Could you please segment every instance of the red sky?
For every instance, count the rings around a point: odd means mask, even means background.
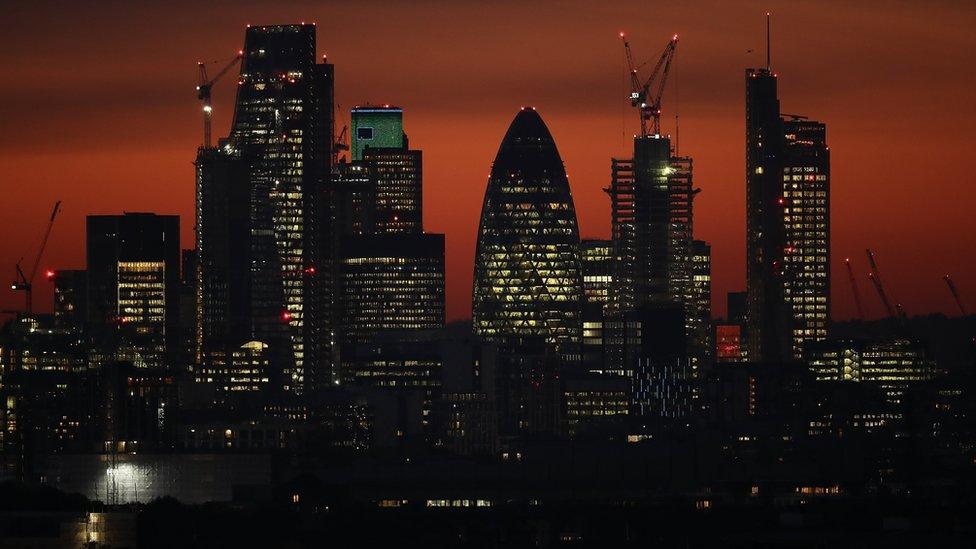
[[[976,7],[965,2],[615,2],[435,1],[361,2],[167,2],[151,7],[129,2],[8,2],[0,19],[0,187],[0,272],[13,278],[16,259],[33,257],[53,201],[65,201],[42,268],[84,268],[84,219],[87,214],[144,211],[181,214],[184,248],[192,245],[194,187],[192,161],[202,136],[200,108],[194,93],[197,60],[229,59],[242,45],[244,25],[317,21],[319,51],[337,66],[336,90],[343,120],[352,105],[366,101],[403,105],[411,145],[425,151],[425,228],[447,234],[449,318],[469,316],[473,253],[479,213],[490,164],[509,121],[521,105],[535,105],[549,125],[567,167],[583,237],[607,237],[610,207],[601,189],[608,184],[611,155],[624,155],[636,125],[636,112],[624,107],[623,54],[617,32],[627,30],[638,59],[656,56],[674,32],[682,37],[665,101],[665,128],[670,132],[676,102],[681,114],[681,152],[695,158],[696,236],[712,243],[715,315],[724,315],[724,293],[744,285],[743,68],[762,63],[764,11],[773,9],[773,68],[779,73],[782,110],[826,121],[832,156],[834,318],[844,319],[855,313],[842,258],[853,256],[870,317],[882,310],[865,277],[864,247],[875,248],[887,284],[910,314],[956,311],[940,276],[951,272],[970,309],[976,309],[974,138],[976,86]],[[215,89],[215,135],[227,134],[234,89],[232,76]],[[20,307],[22,296],[0,289],[0,308]],[[50,283],[38,282],[35,302],[49,309]]]

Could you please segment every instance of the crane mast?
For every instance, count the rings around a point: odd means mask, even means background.
[[[237,55],[227,64],[212,78],[208,78],[206,64],[202,61],[198,63],[200,82],[196,87],[198,99],[202,102],[203,117],[204,121],[204,139],[203,143],[206,148],[210,148],[212,144],[212,115],[213,109],[211,99],[212,86],[243,58],[243,51],[239,51]]]
[[[893,317],[905,318],[906,315],[904,309],[900,303],[893,305],[884,288],[876,261],[874,252],[870,249],[866,249],[866,254],[871,270],[868,275],[874,286],[887,312],[889,317]]]
[[[642,82],[637,72],[642,67],[635,64],[631,48],[625,34],[621,32],[620,37],[623,41],[631,82],[631,90],[629,98],[632,106],[638,109],[640,124],[640,137],[646,137],[650,135],[659,135],[661,131],[660,116],[664,88],[674,56],[679,36],[674,35],[665,48],[647,79]],[[648,121],[651,121],[651,131],[648,130]]]
[[[846,258],[845,263],[855,302],[860,321],[866,318],[857,283],[852,267],[850,258]]]
[[[951,278],[947,273],[943,278],[951,293],[958,308],[963,316],[967,316],[967,312],[960,297],[958,290],[954,282]]]
[[[11,285],[11,289],[25,292],[25,311],[27,315],[32,315],[32,298],[33,282],[35,278],[52,230],[56,217],[60,210],[61,202],[59,199],[55,204],[50,215],[41,244],[39,248],[29,275],[25,274],[19,262],[15,265],[16,277],[14,281]]]

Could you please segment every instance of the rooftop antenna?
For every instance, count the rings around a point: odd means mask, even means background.
[[[771,71],[771,63],[770,30],[770,19],[771,13],[767,11],[766,14],[766,51],[767,71]]]

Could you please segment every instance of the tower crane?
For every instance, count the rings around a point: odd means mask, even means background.
[[[348,138],[348,126],[344,124],[337,137],[333,140],[332,155],[332,164],[335,165],[338,163],[339,157],[342,151],[349,151]]]
[[[620,37],[623,41],[631,82],[630,102],[632,106],[638,108],[641,132],[639,137],[646,137],[650,135],[659,135],[661,131],[660,121],[662,96],[678,42],[678,36],[674,35],[665,48],[647,79],[642,82],[638,75],[638,71],[643,65],[635,65],[631,49],[624,33],[620,32]],[[648,130],[648,120],[652,121],[651,134]],[[652,95],[650,89],[656,84]]]
[[[211,147],[211,137],[212,111],[211,94],[213,85],[242,59],[243,55],[243,51],[239,51],[237,55],[227,64],[212,78],[208,78],[206,64],[202,61],[198,63],[200,82],[196,87],[198,98],[203,103],[204,123],[204,146],[208,148]]]
[[[349,151],[348,125],[343,125],[341,130],[336,136],[335,131],[336,126],[333,124],[332,129],[333,129],[331,153],[331,160],[332,166],[336,166],[338,163],[339,157],[343,151]],[[335,121],[336,117],[335,112],[336,110],[334,105],[332,112],[332,120]]]
[[[868,275],[874,286],[887,312],[889,317],[893,317],[905,318],[905,314],[904,309],[900,303],[893,305],[884,289],[879,270],[875,258],[874,252],[870,249],[866,249],[866,253],[871,270]]]
[[[846,258],[845,263],[854,298],[860,320],[865,320],[865,314],[856,279],[852,267],[850,258]]]
[[[37,253],[32,267],[29,276],[24,273],[19,262],[15,265],[16,273],[16,277],[14,281],[11,285],[11,289],[25,292],[25,311],[27,315],[32,315],[32,285],[45,250],[57,215],[60,210],[61,202],[59,199],[55,204],[46,227],[42,241]]]
[[[960,311],[963,316],[967,316],[967,312],[960,297],[956,286],[950,275],[946,274],[943,278],[951,293],[954,299],[956,304]]]

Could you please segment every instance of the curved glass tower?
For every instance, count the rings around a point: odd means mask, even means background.
[[[579,237],[575,210],[566,173],[552,136],[539,114],[534,109],[525,108],[516,115],[501,144],[492,167],[483,204],[476,251],[473,302],[473,327],[478,335],[492,341],[542,340],[562,355],[578,352],[582,326],[582,283],[579,254]]]

